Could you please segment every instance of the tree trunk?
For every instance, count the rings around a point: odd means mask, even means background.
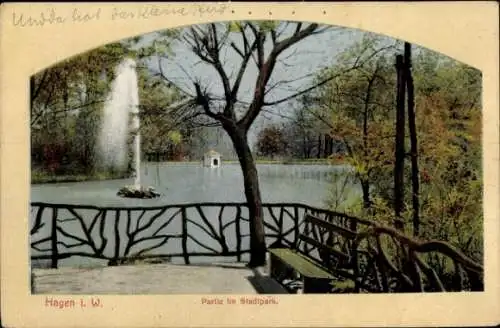
[[[376,77],[376,71],[370,78],[368,82],[366,94],[364,101],[363,120],[363,150],[364,162],[368,161],[368,122],[369,106],[371,98],[372,87]],[[361,183],[363,194],[363,201],[364,209],[367,210],[371,207],[370,196],[370,186],[369,177],[365,176],[361,179]]]
[[[317,158],[320,159],[321,157],[322,140],[322,136],[320,133],[318,136],[317,156]]]
[[[250,260],[247,266],[252,267],[262,266],[266,264],[266,253],[265,234],[263,220],[263,211],[257,169],[249,146],[247,137],[245,132],[236,128],[226,130],[230,136],[237,153],[240,165],[243,173],[245,194],[249,210],[250,240]]]
[[[413,233],[415,237],[419,235],[420,222],[419,215],[419,180],[418,157],[417,136],[415,119],[414,100],[414,89],[413,80],[411,72],[411,44],[405,42],[405,57],[406,79],[406,83],[408,95],[407,103],[408,105],[408,117],[411,146],[411,158],[412,194],[413,216]]]
[[[363,201],[363,206],[365,210],[369,209],[371,205],[370,198],[370,184],[368,180],[364,179],[362,179],[361,182],[362,191]]]
[[[307,143],[305,133],[302,137],[302,146],[303,158],[306,159],[308,158]]]
[[[397,80],[397,101],[396,108],[397,112],[396,119],[395,154],[394,179],[394,199],[395,221],[395,228],[403,230],[403,225],[402,215],[404,200],[404,165],[405,149],[404,145],[405,133],[405,72],[403,59],[403,55],[397,55],[396,58]]]
[[[325,135],[324,146],[324,158],[328,158],[329,154],[328,152],[329,148],[329,135],[327,134]]]

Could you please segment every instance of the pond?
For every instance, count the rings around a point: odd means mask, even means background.
[[[154,199],[127,199],[116,196],[118,189],[128,184],[132,184],[132,179],[33,185],[31,187],[31,201],[62,204],[77,204],[81,205],[130,207],[137,206],[160,206],[174,204],[181,204],[207,202],[244,202],[243,176],[239,164],[224,164],[219,168],[208,168],[196,163],[145,163],[142,168],[141,177],[143,185],[153,186],[162,196]],[[343,166],[317,165],[289,165],[262,164],[257,165],[263,203],[300,203],[315,207],[326,208],[326,201],[331,196],[332,184],[332,175],[336,172],[342,174],[347,168]],[[84,265],[91,262],[80,259],[70,258],[63,261],[62,265]],[[357,197],[360,193],[358,185],[350,183],[346,190],[350,197]],[[211,221],[218,219],[215,213],[207,213]],[[49,223],[45,229],[40,230],[40,234],[47,235]],[[43,215],[45,221],[50,219],[49,213]],[[92,216],[88,214],[86,219],[90,220]],[[30,216],[33,223],[34,214]]]
[[[145,163],[142,168],[141,180],[144,185],[153,187],[163,196],[155,199],[126,199],[115,196],[118,189],[125,185],[134,183],[132,179],[32,185],[31,190],[31,201],[71,204],[80,204],[102,206],[147,206],[201,202],[241,202],[245,201],[241,168],[238,164],[224,164],[219,168],[212,168],[204,167],[197,163]],[[345,166],[315,165],[287,165],[258,164],[259,180],[263,202],[299,202],[313,206],[324,207],[331,188],[331,173],[346,170]]]

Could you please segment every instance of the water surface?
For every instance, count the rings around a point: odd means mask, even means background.
[[[143,185],[152,186],[163,196],[155,199],[126,199],[115,196],[118,189],[129,184],[133,184],[133,179],[129,179],[67,183],[31,185],[31,201],[72,204],[81,204],[101,206],[139,206],[192,203],[199,202],[245,202],[242,169],[236,164],[224,164],[219,168],[205,168],[201,164],[153,163],[145,163],[142,168],[141,180]],[[331,188],[331,182],[330,173],[346,169],[341,166],[317,165],[257,165],[259,176],[259,180],[263,202],[297,202],[315,206],[324,207]]]

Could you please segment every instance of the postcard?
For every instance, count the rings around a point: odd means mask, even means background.
[[[90,327],[259,326],[488,325],[500,321],[498,290],[499,85],[498,4],[482,2],[379,3],[375,2],[317,2],[245,3],[241,2],[49,4],[7,4],[2,6],[1,71],[1,179],[2,321],[5,326]]]

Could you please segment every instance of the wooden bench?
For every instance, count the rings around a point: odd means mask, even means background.
[[[335,249],[326,242],[318,241],[322,238],[312,238],[308,234],[312,233],[317,236],[317,231],[312,231],[308,228],[321,228],[331,233],[340,229],[351,236],[353,232],[339,226],[337,226],[306,213],[304,219],[305,229],[299,236],[299,242],[294,249],[284,247],[270,248],[270,273],[271,277],[281,283],[287,278],[296,279],[302,282],[302,287],[303,293],[328,293],[333,292],[336,286],[345,289],[353,288],[354,281],[345,281],[342,276],[335,270],[339,267],[347,267],[350,260],[350,257],[341,251]],[[301,250],[301,246],[306,249],[316,249],[321,258],[321,262]]]

